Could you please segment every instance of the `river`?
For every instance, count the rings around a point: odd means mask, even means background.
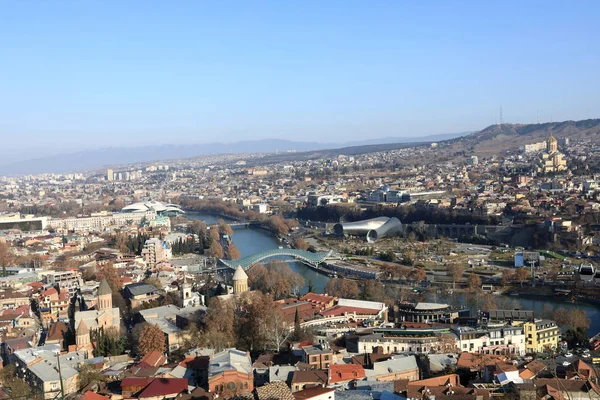
[[[279,248],[280,244],[276,238],[265,229],[247,228],[235,228],[234,233],[231,239],[238,249],[242,257],[244,257],[267,250]],[[302,295],[308,291],[308,284],[312,283],[314,291],[322,293],[329,279],[327,276],[319,273],[307,266],[290,258],[282,257],[280,258],[289,263],[292,270],[302,276],[305,280],[305,285],[301,290]],[[218,219],[222,219],[226,222],[235,222],[229,219],[210,214],[197,212],[189,212],[185,215],[191,219],[203,220],[207,225],[216,224]]]
[[[579,300],[575,303],[570,302],[568,298],[564,297],[552,297],[529,295],[510,296],[508,295],[499,295],[491,297],[497,309],[512,309],[533,310],[536,317],[539,318],[552,319],[554,311],[559,308],[564,308],[568,310],[579,309],[584,310],[587,316],[590,320],[590,326],[588,330],[588,335],[592,336],[600,332],[600,305]],[[473,316],[483,304],[484,296],[471,296],[460,293],[451,294],[453,295],[429,293],[423,298],[428,301],[450,304],[458,307],[463,306],[469,308]]]
[[[591,323],[587,334],[591,336],[600,332],[600,305],[579,301],[574,304],[561,297],[521,296],[508,296],[501,295],[493,297],[498,309],[512,309],[517,308],[525,310],[534,310],[536,317],[551,319],[555,309],[562,307],[568,310],[579,308],[584,310]],[[235,228],[232,240],[239,250],[242,257],[248,256],[265,250],[279,248],[279,241],[267,231],[254,228]],[[292,270],[304,277],[306,283],[300,293],[307,293],[309,281],[313,284],[314,291],[322,293],[329,278],[300,263],[288,258],[283,258],[289,263]],[[483,298],[479,296],[466,296],[459,293],[451,295],[438,295],[434,293],[429,295],[421,301],[430,301],[450,304],[456,306],[462,306],[467,307],[474,311],[480,308],[482,304],[476,304]],[[219,217],[212,214],[189,212],[185,215],[191,219],[197,219],[202,220],[209,225],[216,224]],[[230,219],[221,218],[226,222],[234,222]]]

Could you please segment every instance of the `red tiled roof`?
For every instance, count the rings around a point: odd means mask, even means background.
[[[125,377],[121,382],[121,387],[144,387],[150,383],[155,378],[151,377]]]
[[[147,354],[141,359],[139,364],[145,363],[146,364],[153,367],[157,367],[165,364],[167,360],[167,359],[164,355],[164,354],[158,351],[153,351]]]
[[[88,390],[89,391],[85,392],[81,398],[81,400],[109,400],[109,397],[103,396],[96,393]]]
[[[334,384],[340,382],[345,382],[357,379],[361,379],[365,377],[365,373],[364,369],[362,365],[354,364],[333,364],[329,366],[329,384]]]
[[[321,312],[320,314],[325,317],[330,316],[341,316],[347,313],[355,313],[359,315],[377,315],[381,310],[353,307],[347,306],[335,306]]]
[[[173,395],[181,393],[188,390],[188,378],[156,378],[139,394],[138,398],[148,398],[152,397]]]
[[[50,288],[41,293],[42,296],[51,296],[58,293],[55,288]]]
[[[325,304],[329,303],[334,300],[334,296],[329,296],[325,294],[321,294],[310,292],[302,296],[300,300],[305,301],[311,302],[312,303]]]
[[[26,305],[22,306],[20,306],[15,309],[7,309],[2,311],[1,314],[3,316],[7,316],[14,315],[12,316],[28,315],[30,312],[30,306]]]

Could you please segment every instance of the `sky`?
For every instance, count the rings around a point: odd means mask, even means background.
[[[267,138],[285,138],[304,141],[339,142],[393,136],[420,136],[482,129],[498,120],[501,106],[504,122],[526,123],[600,117],[600,31],[598,27],[599,1],[416,1],[386,0],[376,1],[196,1],[192,0],[96,1],[11,1],[0,3],[0,159],[7,161],[34,154],[48,154],[86,148],[174,143],[205,143]]]

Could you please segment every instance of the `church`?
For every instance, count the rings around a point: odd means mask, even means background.
[[[558,140],[551,135],[546,142],[546,149],[540,156],[540,158],[537,163],[537,171],[540,173],[550,173],[564,171],[567,169],[566,161],[564,159],[564,155],[558,151]]]
[[[103,279],[98,288],[97,301],[94,309],[83,311],[75,311],[75,330],[77,351],[82,350],[87,351],[89,357],[91,357],[93,350],[93,344],[91,343],[90,332],[103,327],[105,331],[112,331],[120,335],[120,311],[118,307],[113,308],[112,303],[112,291],[107,281]]]

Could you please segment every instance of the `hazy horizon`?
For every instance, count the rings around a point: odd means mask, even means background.
[[[387,2],[369,3],[348,1],[287,3],[257,2],[240,3],[109,1],[99,3],[59,2],[16,2],[4,4],[0,34],[3,53],[0,110],[1,164],[24,159],[23,148],[33,157],[98,148],[187,143],[201,144],[274,138],[305,142],[342,143],[385,137],[414,137],[480,130],[499,120],[502,106],[504,122],[527,123],[595,118],[600,100],[600,83],[595,74],[600,67],[600,44],[595,17],[600,11],[600,3],[522,2],[484,3],[474,1],[414,3]]]

